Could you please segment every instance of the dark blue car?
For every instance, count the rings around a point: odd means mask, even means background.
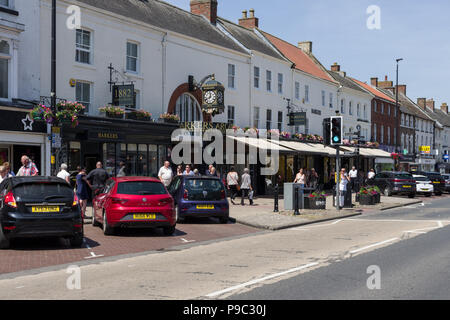
[[[218,177],[202,176],[192,176],[185,175],[181,176],[176,176],[167,189],[174,199],[176,208],[177,222],[183,222],[186,217],[218,217],[221,223],[227,223],[229,218],[229,204],[226,196],[225,187],[222,181]]]

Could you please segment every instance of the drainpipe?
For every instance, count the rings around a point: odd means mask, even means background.
[[[168,34],[166,31],[163,35],[161,42],[162,52],[161,51],[162,57],[162,98],[161,113],[164,113],[168,111],[166,110],[165,109],[165,97],[166,77],[166,59],[167,61],[166,52],[166,38]]]

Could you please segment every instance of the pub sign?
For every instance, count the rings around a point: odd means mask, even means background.
[[[112,94],[113,92],[112,100],[112,104],[116,106],[125,106],[134,107],[135,105],[135,94],[134,87],[133,83],[128,85],[114,85],[113,87]]]
[[[288,114],[289,118],[289,126],[302,126],[306,125],[306,112],[292,112]]]

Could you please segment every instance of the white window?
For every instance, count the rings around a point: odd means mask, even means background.
[[[345,114],[345,110],[344,101],[345,103],[344,99],[341,99],[341,113],[344,114]]]
[[[381,103],[381,108],[380,113],[383,114],[384,112],[384,103]]]
[[[384,125],[381,125],[380,130],[380,143],[383,144],[384,144]]]
[[[228,124],[234,125],[235,121],[235,106],[228,106]]]
[[[330,93],[329,96],[329,107],[332,108],[333,108],[333,93]]]
[[[254,107],[254,116],[253,127],[258,128],[259,128],[260,114],[260,107]]]
[[[272,91],[271,88],[272,74],[270,70],[266,70],[266,90],[270,92]]]
[[[235,88],[235,65],[232,64],[228,64],[228,88]]]
[[[177,100],[176,103],[175,112],[180,118],[180,122],[185,122],[202,121],[202,114],[200,106],[197,100],[191,95],[187,93],[183,93]]]
[[[90,106],[91,102],[91,85],[89,82],[77,81],[76,82],[76,90],[75,97],[76,101],[81,103],[82,104],[86,107],[85,112],[86,113],[90,112],[89,111]]]
[[[283,74],[279,73],[278,74],[278,93],[281,94],[283,93]]]
[[[280,132],[282,131],[283,121],[283,113],[282,111],[278,111],[278,125],[277,127]]]
[[[255,66],[254,69],[254,88],[259,88],[260,76],[260,68]]]
[[[138,73],[139,63],[139,46],[137,43],[127,42],[127,53],[126,70],[129,71]]]
[[[352,101],[349,101],[349,115],[353,115],[352,105]]]
[[[92,32],[84,30],[78,29],[76,31],[76,62],[91,64],[92,62],[92,41],[91,33]]]
[[[389,127],[387,127],[387,144],[390,145],[391,143],[391,128]]]
[[[374,142],[377,142],[378,137],[377,136],[377,126],[376,122],[373,126],[373,138]]]
[[[360,118],[361,116],[360,104],[358,102],[357,107],[357,117]]]
[[[309,102],[309,85],[305,85],[305,102]]]
[[[326,106],[325,105],[326,101],[325,103],[326,97],[325,91],[322,90],[321,93],[322,102],[322,106]]]
[[[295,82],[295,98],[298,100],[300,100],[300,84],[299,82]]]
[[[0,0],[0,6],[7,7],[11,7],[12,5],[12,1],[10,0]]]
[[[0,41],[0,99],[9,99],[10,84],[9,81],[9,68],[11,57],[10,50],[10,46],[8,42],[3,40],[4,41]]]
[[[363,107],[363,117],[366,121],[367,119],[367,108],[365,104]]]
[[[267,109],[266,112],[266,129],[269,130],[271,129],[272,117],[272,111],[271,109]]]

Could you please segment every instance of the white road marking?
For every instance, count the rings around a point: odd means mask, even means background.
[[[87,244],[86,239],[84,239],[84,245],[85,243],[87,249],[91,251],[90,252],[91,256],[85,257],[83,258],[86,259],[90,259],[99,257],[103,257],[105,255],[96,255],[93,251],[91,247]]]
[[[298,267],[290,269],[286,271],[274,274],[261,278],[250,281],[222,290],[211,293],[205,296],[208,297],[215,297],[223,294],[229,292],[249,286],[271,279],[302,270],[308,268],[318,265],[320,263],[314,262],[316,263],[311,263]]]
[[[187,240],[183,238],[180,239],[185,243],[194,242],[197,240]]]
[[[439,227],[442,228],[443,226],[443,225],[442,221],[437,221]]]
[[[16,289],[20,289],[26,287],[24,286],[20,286],[16,287]]]
[[[366,250],[367,249],[377,246],[387,243],[392,242],[396,240],[399,240],[399,238],[393,238],[381,242],[375,243],[371,245],[367,246],[357,249],[350,251],[351,254]]]

